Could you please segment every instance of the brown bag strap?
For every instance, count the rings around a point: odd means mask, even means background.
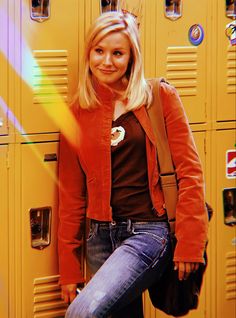
[[[160,172],[160,177],[163,194],[164,196],[165,206],[167,213],[171,231],[173,234],[175,231],[175,222],[176,206],[178,198],[178,192],[176,176],[175,169],[174,169],[170,150],[168,140],[164,118],[163,111],[162,102],[160,96],[160,83],[166,81],[162,78],[157,78],[150,80],[150,82],[153,88],[153,99],[151,104],[148,110],[148,114],[150,118],[156,141],[157,154]]]

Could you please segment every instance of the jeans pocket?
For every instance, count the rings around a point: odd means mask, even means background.
[[[135,224],[134,223],[132,233],[134,238],[136,242],[136,250],[139,254],[141,259],[149,266],[154,267],[159,261],[165,253],[167,249],[167,247],[169,240],[169,232],[168,227],[164,226],[152,224],[143,225]]]
[[[132,233],[135,235],[140,235],[138,234],[146,235],[151,237],[157,241],[161,244],[165,244],[167,240],[169,234],[169,230],[165,223],[164,222],[164,226],[160,225],[163,223],[159,222],[161,223],[149,223],[141,225],[142,224],[134,224],[133,226]]]

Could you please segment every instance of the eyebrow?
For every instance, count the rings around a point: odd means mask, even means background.
[[[113,50],[128,50],[126,48],[122,47],[117,47],[113,48]],[[107,47],[102,45],[97,44],[92,47],[96,48],[97,47],[102,48]]]

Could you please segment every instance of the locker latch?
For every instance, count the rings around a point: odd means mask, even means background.
[[[30,15],[31,19],[36,21],[39,22],[43,22],[48,19],[49,19],[50,15],[50,0],[30,0]]]
[[[166,18],[167,18],[174,21],[182,17],[182,0],[164,0],[165,6],[164,4],[165,13],[164,13]]]
[[[225,3],[226,7],[225,6],[226,10],[226,15],[228,18],[235,19],[236,17],[236,1],[234,0],[226,0],[226,5]]]
[[[34,208],[30,209],[30,218],[31,240],[31,247],[34,248],[39,249],[41,250],[50,245],[51,239],[51,215],[52,211],[51,207],[42,207],[38,208]]]
[[[119,2],[118,0],[100,0],[101,13],[103,13],[109,11],[116,11],[118,10],[118,6]]]
[[[224,221],[225,225],[234,226],[236,225],[236,188],[226,188],[224,189],[223,190],[223,199],[224,217]]]

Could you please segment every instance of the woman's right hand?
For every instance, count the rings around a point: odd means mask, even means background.
[[[65,302],[69,304],[73,301],[76,296],[76,294],[77,284],[69,284],[65,285],[62,285],[61,288],[61,297]]]

